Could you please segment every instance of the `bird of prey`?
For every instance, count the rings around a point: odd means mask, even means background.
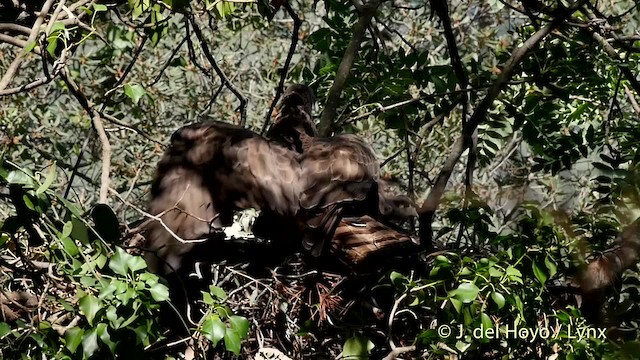
[[[376,181],[379,167],[374,155],[366,143],[353,135],[327,139],[317,139],[301,154],[278,143],[268,140],[249,130],[220,122],[202,122],[183,127],[173,134],[168,148],[160,161],[152,187],[149,213],[162,221],[152,221],[147,229],[146,258],[151,271],[170,272],[179,268],[183,257],[192,250],[196,243],[205,241],[223,227],[231,224],[234,211],[249,208],[265,210],[286,218],[293,218],[303,226],[307,247],[315,255],[319,255],[337,227],[342,214],[359,207],[375,207],[377,203],[377,190]]]
[[[318,132],[312,117],[312,109],[315,102],[315,96],[312,90],[305,85],[299,84],[293,84],[286,89],[279,107],[278,113],[273,124],[265,136],[271,140],[284,145],[292,150],[302,153],[304,145],[310,138],[314,138],[318,136]]]
[[[269,133],[273,140],[268,140],[250,130],[219,122],[202,122],[183,127],[173,134],[168,148],[160,161],[152,187],[149,212],[162,221],[152,221],[147,229],[146,258],[151,271],[168,272],[179,269],[183,257],[192,250],[196,243],[205,241],[223,227],[231,224],[234,211],[250,208],[258,209],[275,216],[291,220],[301,228],[304,247],[315,256],[321,255],[329,243],[342,217],[369,214],[377,218],[379,209],[392,209],[395,205],[384,198],[382,203],[378,184],[380,168],[373,149],[362,139],[354,135],[341,135],[319,139],[310,114],[313,103],[313,93],[303,85],[287,88],[276,124]]]
[[[332,234],[339,223],[341,215],[373,215],[376,219],[393,220],[404,220],[417,215],[414,205],[407,196],[395,194],[389,191],[389,187],[379,176],[380,170],[377,158],[372,148],[360,138],[354,135],[339,135],[328,138],[319,138],[311,113],[315,99],[313,92],[307,85],[293,84],[286,89],[279,111],[273,125],[267,134],[268,138],[302,154],[305,160],[307,173],[313,173],[321,177],[321,181],[304,190],[311,203],[301,205],[305,208],[314,208],[321,203],[327,206],[326,210],[307,223],[310,229],[304,235],[304,246],[315,255],[319,255],[324,247],[323,234]],[[320,228],[317,233],[312,230]]]

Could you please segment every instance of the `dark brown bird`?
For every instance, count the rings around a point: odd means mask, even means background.
[[[313,106],[315,102],[315,96],[312,90],[308,86],[300,84],[292,84],[285,91],[279,107],[278,113],[273,124],[266,135],[269,139],[282,144],[293,150],[302,153],[303,149],[303,141],[309,141],[309,137],[318,137],[318,131],[313,121],[312,112]]]
[[[288,87],[285,91],[278,115],[276,117],[273,125],[267,134],[268,138],[301,153],[306,149],[313,147],[316,153],[308,155],[315,159],[321,159],[324,154],[328,154],[335,150],[341,153],[354,151],[359,160],[364,161],[363,165],[369,169],[368,174],[377,184],[379,202],[377,215],[374,210],[367,212],[386,221],[405,220],[417,216],[416,207],[409,197],[394,193],[387,182],[379,178],[379,165],[374,152],[370,146],[354,135],[340,135],[325,139],[317,139],[318,133],[311,114],[315,99],[314,93],[307,85],[295,84]],[[354,139],[358,139],[359,145],[341,149],[341,144],[353,143]]]
[[[371,207],[370,203],[377,204],[377,177],[379,166],[374,154],[362,140],[352,135],[346,135],[329,139],[315,139],[301,154],[273,141],[269,141],[251,131],[231,125],[217,122],[208,122],[185,126],[172,135],[170,145],[160,162],[152,188],[149,212],[160,217],[163,222],[153,221],[148,228],[146,246],[150,251],[146,257],[151,270],[167,272],[179,268],[183,257],[199,242],[204,242],[224,226],[231,224],[234,211],[249,208],[265,210],[284,217],[293,218],[303,224],[305,245],[314,255],[320,255],[327,239],[331,239],[342,214],[360,206]]]
[[[151,270],[167,272],[178,269],[181,265],[181,260],[198,242],[202,242],[224,226],[231,224],[234,210],[247,208],[268,209],[284,216],[295,216],[299,209],[299,204],[301,169],[298,154],[278,144],[271,142],[248,130],[221,122],[196,123],[182,128],[172,135],[169,147],[160,161],[152,187],[149,208],[150,214],[160,216],[162,223],[155,221],[148,226],[146,247],[151,251],[144,254]]]

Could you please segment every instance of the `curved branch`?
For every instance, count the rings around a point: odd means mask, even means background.
[[[488,91],[487,95],[478,105],[468,122],[463,128],[462,135],[455,142],[448,157],[442,167],[434,186],[423,204],[419,209],[420,239],[423,246],[431,251],[432,229],[432,221],[455,165],[468,146],[467,142],[480,123],[484,121],[487,113],[493,103],[512,76],[517,66],[529,52],[587,0],[581,0],[569,9],[562,9],[553,20],[536,32],[519,47],[513,51],[512,55],[503,68],[501,73]]]
[[[337,113],[337,109],[341,95],[363,39],[369,25],[378,8],[383,0],[371,0],[363,6],[358,21],[354,27],[353,35],[346,49],[338,69],[333,83],[328,93],[327,99],[321,117],[319,125],[319,132],[321,136],[328,136],[332,129],[333,122]]]
[[[53,3],[53,0],[47,0],[43,5],[37,19],[32,27],[28,38],[26,43],[28,44],[35,41],[38,34],[41,26]],[[23,54],[17,56],[10,65],[7,71],[4,75],[0,81],[0,90],[4,90],[9,84],[13,78],[20,67],[24,58]],[[24,54],[24,47],[22,51]]]
[[[237,97],[240,102],[240,114],[241,118],[240,122],[240,126],[244,126],[246,122],[246,107],[247,101],[238,89],[230,82],[228,78],[218,66],[215,59],[212,55],[200,28],[195,20],[195,16],[189,16],[189,21],[191,24],[205,56],[223,84]]]

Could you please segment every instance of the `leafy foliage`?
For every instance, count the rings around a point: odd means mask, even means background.
[[[449,171],[433,224],[437,247],[447,249],[417,260],[408,255],[367,278],[317,270],[313,260],[270,263],[266,274],[249,270],[275,258],[266,252],[238,270],[224,261],[210,283],[202,286],[202,321],[192,324],[191,335],[201,340],[208,356],[252,356],[263,346],[277,347],[291,357],[382,358],[396,352],[428,357],[465,356],[469,358],[634,358],[638,347],[640,306],[639,277],[635,267],[622,276],[622,284],[606,293],[603,324],[586,324],[572,282],[586,260],[607,249],[624,226],[640,215],[638,152],[638,12],[636,3],[627,0],[607,3],[588,1],[574,9],[571,3],[553,1],[493,2],[445,2],[462,65],[457,65],[446,37],[446,20],[437,9],[443,2],[396,1],[379,4],[356,53],[343,89],[331,130],[358,134],[368,140],[385,159],[382,177],[396,181],[419,205],[427,196],[455,150],[458,138],[505,72],[510,74],[481,118],[475,151],[463,154]],[[331,91],[364,8],[354,3],[328,0],[318,2],[142,0],[68,3],[56,13],[57,2],[46,12],[35,38],[29,35],[44,1],[16,1],[0,4],[0,72],[11,81],[0,87],[0,184],[0,310],[0,356],[4,358],[80,358],[143,357],[164,341],[158,315],[173,293],[138,255],[137,231],[154,166],[171,132],[179,126],[205,118],[261,129],[280,79],[312,84],[322,105]],[[292,12],[303,20],[289,70],[283,67],[292,42]],[[529,41],[553,23],[557,26],[532,47]],[[111,152],[97,133],[101,123]],[[511,61],[522,48],[528,51],[517,61]],[[525,331],[524,336],[511,336],[515,328]],[[607,326],[606,338],[599,337],[601,326]],[[101,177],[108,162],[108,183]],[[101,204],[101,187],[108,196]]]

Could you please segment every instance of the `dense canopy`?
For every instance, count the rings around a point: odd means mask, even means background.
[[[207,357],[352,358],[637,358],[640,285],[638,269],[640,198],[639,174],[640,14],[636,1],[564,1],[354,0],[350,1],[182,0],[0,0],[0,357],[83,359],[196,356]],[[182,282],[150,272],[143,258],[145,224],[159,220],[147,210],[155,170],[176,129],[201,121],[220,121],[263,136],[278,117],[278,105],[287,86],[294,83],[309,84],[318,103],[311,110],[321,141],[350,133],[375,151],[381,172],[371,176],[380,189],[416,205],[418,217],[394,227],[370,215],[340,219],[328,253],[317,258],[302,246],[291,224],[252,210],[236,214],[222,236],[203,245],[204,263],[189,263]],[[380,251],[366,268],[349,266],[360,256],[358,244],[380,244],[391,236],[404,246],[397,252]],[[165,321],[183,291],[195,306],[171,329]],[[253,222],[269,234],[268,240],[251,234]]]

